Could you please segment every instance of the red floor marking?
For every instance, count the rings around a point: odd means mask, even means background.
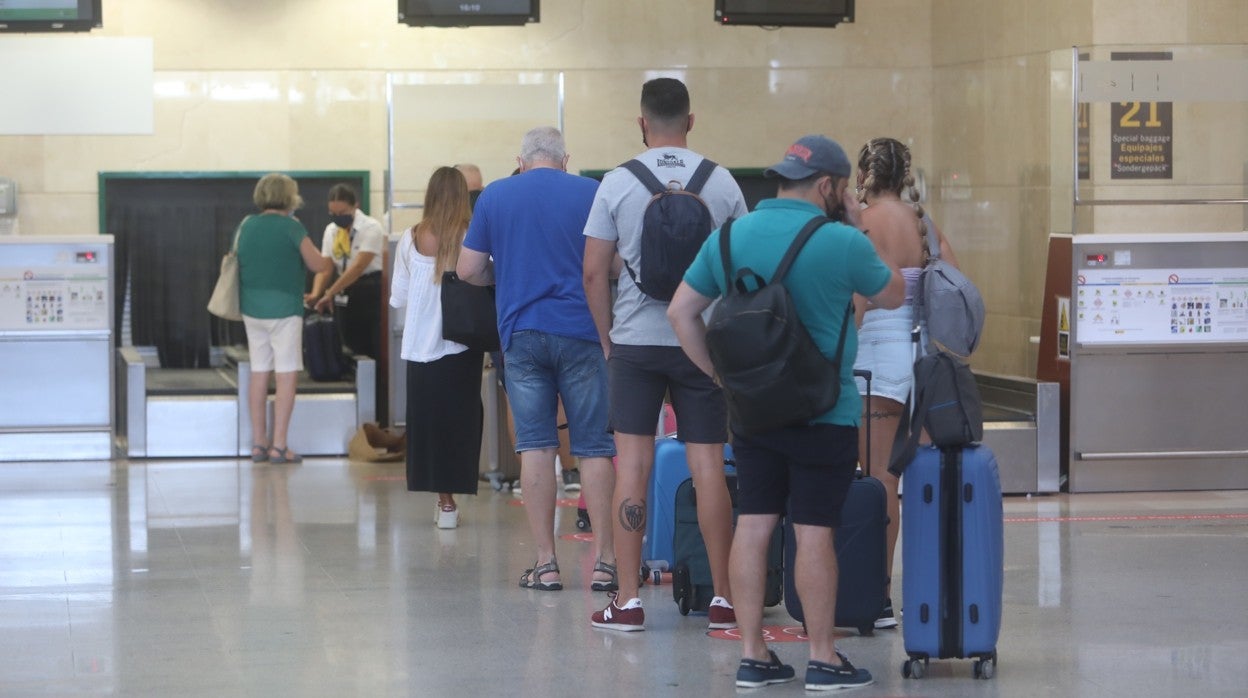
[[[1007,517],[1003,520],[1006,523],[1077,522],[1149,521],[1179,521],[1202,520],[1241,520],[1248,519],[1248,513],[1227,513],[1225,514],[1186,514],[1164,515],[1128,515],[1106,516],[1077,516],[1055,517]]]
[[[559,537],[564,540],[568,540],[580,542],[594,542],[594,537],[592,533],[581,533],[563,534]]]

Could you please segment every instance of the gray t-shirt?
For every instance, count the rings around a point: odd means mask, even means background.
[[[606,174],[597,192],[585,229],[585,236],[616,242],[617,251],[634,272],[640,274],[640,241],[643,216],[652,195],[635,176],[625,169],[617,167]],[[677,338],[666,316],[667,304],[647,296],[637,288],[627,270],[622,270],[619,279],[619,291],[613,306],[614,318],[610,336],[613,343],[629,345],[678,346]],[[748,211],[746,201],[737,183],[725,168],[717,166],[700,193],[711,213],[717,229],[726,219],[744,216]],[[664,184],[673,180],[685,184],[704,157],[686,148],[653,148],[637,156]]]

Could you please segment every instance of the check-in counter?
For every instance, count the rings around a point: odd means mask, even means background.
[[[1243,399],[1248,392],[1248,233],[1178,233],[1174,234],[1078,235],[1073,240],[1073,264],[1071,360],[1070,487],[1071,492],[1218,489],[1248,489],[1248,431]]]

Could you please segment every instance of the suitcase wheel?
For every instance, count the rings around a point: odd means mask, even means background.
[[[901,667],[901,672],[903,677],[908,679],[912,678],[917,679],[921,679],[925,674],[928,660],[915,658],[906,660]]]
[[[994,652],[993,657],[979,659],[974,662],[973,667],[973,674],[974,678],[987,680],[992,678],[995,674],[996,657]]]
[[[587,532],[591,532],[591,523],[587,511],[578,509],[576,524],[576,528],[580,531]]]
[[[692,607],[694,591],[691,580],[688,566],[682,562],[677,564],[673,569],[672,581],[673,585],[673,597],[682,616],[688,615]]]
[[[492,489],[496,492],[502,492],[505,482],[501,474],[496,472],[490,472],[486,474]]]
[[[859,631],[860,635],[865,637],[873,635],[874,627],[874,621],[871,621],[863,625],[858,625],[857,630]]]

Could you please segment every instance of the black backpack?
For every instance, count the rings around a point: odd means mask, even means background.
[[[801,249],[819,227],[831,220],[818,215],[803,227],[784,255],[769,283],[747,267],[733,275],[729,241],[732,220],[727,221],[720,231],[720,249],[727,288],[726,293],[712,312],[706,335],[706,340],[713,365],[725,392],[734,429],[743,434],[759,433],[790,426],[802,425],[835,407],[840,397],[841,379],[840,367],[849,317],[853,312],[852,300],[847,307],[834,360],[829,361],[820,350],[799,318],[791,296],[782,281]],[[747,290],[746,280],[754,279],[756,290]]]
[[[636,273],[626,262],[625,267],[636,286],[646,295],[663,302],[670,302],[686,271],[714,227],[714,219],[708,207],[699,194],[717,165],[709,159],[703,159],[684,188],[672,188],[662,183],[641,161],[634,159],[620,165],[635,176],[652,194],[644,213],[640,245],[641,274]]]
[[[949,352],[937,351],[919,358],[914,365],[914,391],[913,414],[904,409],[890,456],[889,471],[898,477],[914,458],[921,431],[926,430],[934,445],[940,448],[955,448],[981,441],[983,434],[982,400],[973,373],[968,364]]]

